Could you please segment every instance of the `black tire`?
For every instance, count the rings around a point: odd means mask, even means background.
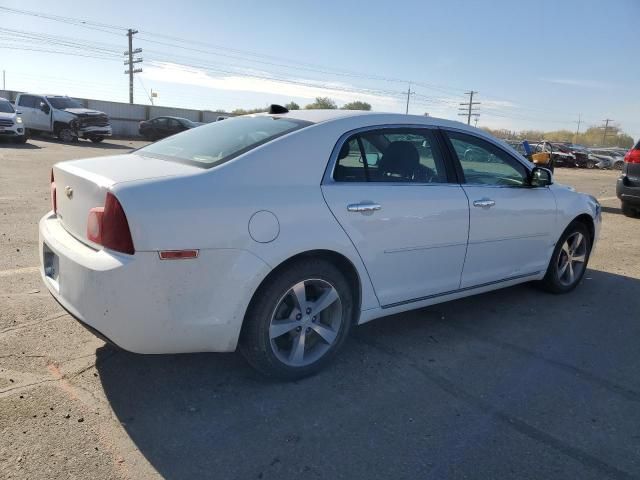
[[[632,218],[636,218],[640,209],[636,208],[633,207],[626,202],[622,201],[621,204],[621,209],[623,214],[628,217]]]
[[[57,134],[58,139],[64,143],[68,143],[77,142],[78,138],[69,127],[64,126],[58,129]]]
[[[619,161],[614,163],[612,168],[615,170],[621,171],[623,167],[624,162]]]
[[[294,380],[314,374],[326,366],[335,356],[343,345],[354,322],[354,313],[353,288],[335,265],[323,259],[309,258],[292,264],[277,272],[256,292],[246,313],[239,345],[239,349],[250,365],[266,376],[287,380]],[[334,309],[343,316],[332,344],[323,347],[328,349],[312,363],[302,366],[290,366],[283,362],[276,353],[274,343],[270,337],[270,328],[272,324],[272,318],[294,285],[312,279],[327,282],[338,292],[340,304]],[[296,335],[297,330],[292,330],[277,339],[287,339],[289,335]],[[307,345],[303,341],[303,352]],[[316,335],[313,331],[308,335]],[[305,328],[308,333],[311,328]]]
[[[591,251],[592,241],[589,230],[585,224],[579,221],[573,221],[563,233],[557,243],[548,266],[546,274],[540,285],[546,291],[556,294],[560,294],[567,293],[575,289],[582,279],[586,271]],[[562,282],[559,265],[561,261],[561,255],[564,255],[563,248],[568,238],[578,233],[582,235],[585,243],[584,260],[582,267],[571,283]]]
[[[94,143],[99,143],[103,141],[104,139],[104,137],[92,137],[91,136],[90,141]]]
[[[587,160],[585,167],[588,169],[594,169],[596,166],[596,162],[592,160]]]
[[[25,144],[27,141],[27,137],[26,135],[22,135],[17,137],[16,137],[13,139],[14,143],[19,144]]]

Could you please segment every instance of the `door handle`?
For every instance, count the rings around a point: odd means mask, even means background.
[[[381,205],[376,203],[370,202],[364,202],[360,203],[349,204],[346,209],[350,212],[357,212],[364,213],[376,211],[382,209]]]
[[[473,204],[476,207],[489,208],[495,205],[495,201],[485,198],[483,199],[474,201]]]

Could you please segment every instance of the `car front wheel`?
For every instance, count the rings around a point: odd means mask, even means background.
[[[585,273],[591,250],[591,240],[589,232],[584,223],[575,220],[565,231],[556,245],[549,265],[545,276],[541,283],[543,288],[553,293],[566,293],[572,291],[578,284]]]
[[[324,260],[310,258],[293,264],[276,273],[256,294],[247,312],[240,342],[240,351],[252,366],[267,376],[290,380],[304,377],[315,373],[322,368],[333,358],[345,341],[353,321],[354,307],[352,289],[345,277],[333,264]]]
[[[66,127],[61,127],[58,131],[57,135],[59,140],[65,143],[69,143],[78,141],[78,138],[70,128]]]

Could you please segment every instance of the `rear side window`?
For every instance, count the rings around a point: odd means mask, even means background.
[[[339,151],[333,176],[335,182],[383,182],[406,183],[447,183],[447,178],[443,158],[431,131],[424,129],[409,129],[396,128],[368,131],[356,134],[346,140]]]
[[[20,106],[31,108],[35,108],[36,106],[36,97],[35,97],[31,95],[22,95],[19,100],[18,106],[19,105]]]
[[[267,116],[257,116],[255,117],[237,117],[228,119],[223,122],[214,122],[167,138],[136,151],[137,154],[159,157],[168,160],[190,164],[206,168],[210,168],[220,164],[274,139],[312,124],[301,120]]]

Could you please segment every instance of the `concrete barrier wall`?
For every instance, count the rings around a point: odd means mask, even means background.
[[[75,98],[87,108],[101,111],[107,114],[110,118],[114,136],[131,137],[138,137],[138,122],[161,116],[172,116],[185,118],[197,122],[209,123],[215,121],[220,116],[230,116],[230,114],[206,110],[197,110],[160,106],[154,106],[138,104],[132,104],[91,99]],[[14,102],[20,91],[5,90],[0,90],[0,96]]]

